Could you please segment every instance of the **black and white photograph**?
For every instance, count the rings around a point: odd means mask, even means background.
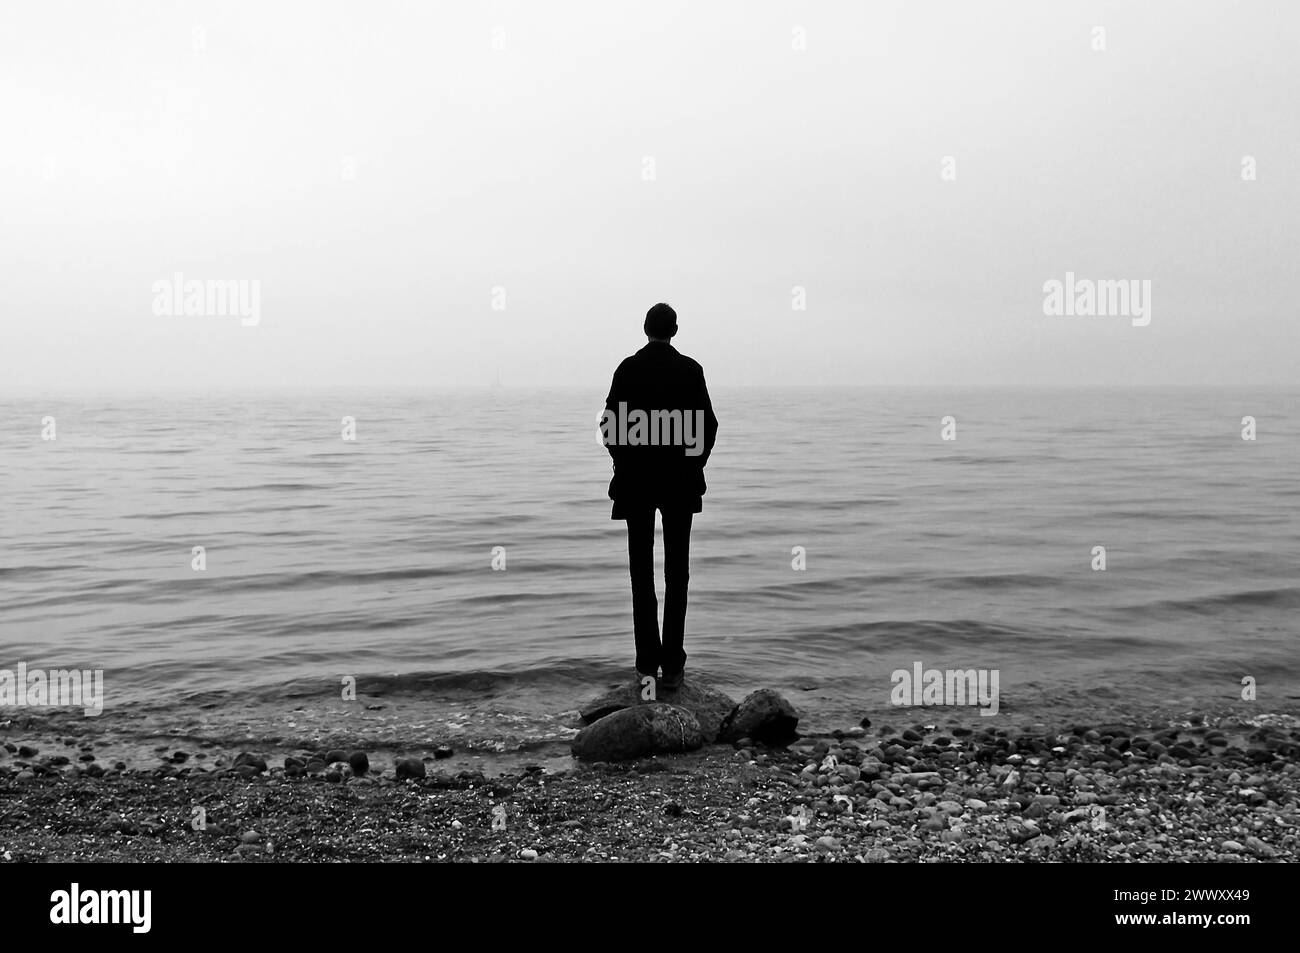
[[[766,865],[745,890],[807,889],[768,865],[877,865],[835,888],[872,891],[906,877],[900,909],[932,917],[927,889],[1000,905],[1076,895],[1067,929],[1250,943],[1269,868],[1300,855],[1300,6],[1213,0],[609,0],[122,0],[4,1],[0,14],[0,780],[0,875],[32,898],[6,911],[56,936],[192,935],[205,922],[165,893],[202,881],[233,911],[293,880],[342,912],[350,890],[382,892],[399,864],[508,865]],[[339,864],[374,864],[375,877],[338,876]]]

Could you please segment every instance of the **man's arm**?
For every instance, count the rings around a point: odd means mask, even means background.
[[[699,459],[701,468],[706,465],[715,443],[718,429],[718,421],[714,412],[701,367],[699,377],[699,390],[704,416],[705,429],[704,438],[704,447]]]
[[[618,406],[622,390],[620,375],[622,368],[621,364],[613,376],[601,420],[603,425],[602,432],[606,448],[612,458],[616,468],[624,449],[618,443]]]

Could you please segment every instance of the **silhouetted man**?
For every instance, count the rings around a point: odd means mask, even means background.
[[[703,471],[715,442],[717,425],[700,364],[676,351],[670,341],[677,331],[676,312],[662,302],[648,310],[643,327],[650,342],[620,364],[614,375],[601,420],[602,437],[613,459],[614,475],[607,492],[614,502],[611,518],[627,521],[629,558],[638,677],[663,675],[661,686],[676,689],[682,682],[686,656],[683,646],[689,575],[689,545],[693,514],[701,512],[706,486]],[[662,644],[659,635],[653,556],[656,509],[662,514],[665,560],[665,605]]]

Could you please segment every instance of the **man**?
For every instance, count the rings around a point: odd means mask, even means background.
[[[658,303],[648,311],[643,326],[649,343],[620,364],[614,375],[601,420],[602,438],[613,459],[614,475],[607,492],[613,503],[611,519],[626,520],[638,679],[662,675],[661,686],[673,690],[682,685],[686,655],[683,647],[689,573],[689,545],[693,514],[701,512],[706,486],[703,471],[714,445],[718,428],[700,364],[678,352],[670,343],[677,330],[677,314],[668,304]],[[660,639],[653,562],[656,509],[662,514],[665,560],[665,606],[662,643]]]

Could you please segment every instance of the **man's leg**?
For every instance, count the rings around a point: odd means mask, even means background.
[[[636,668],[641,674],[658,676],[661,649],[658,621],[658,607],[655,588],[654,559],[655,509],[649,508],[635,513],[627,519],[629,564],[632,594],[636,656]]]
[[[688,511],[665,511],[663,515],[665,558],[665,606],[661,662],[665,677],[682,671],[687,657],[683,647],[689,577],[689,548],[693,514]]]

